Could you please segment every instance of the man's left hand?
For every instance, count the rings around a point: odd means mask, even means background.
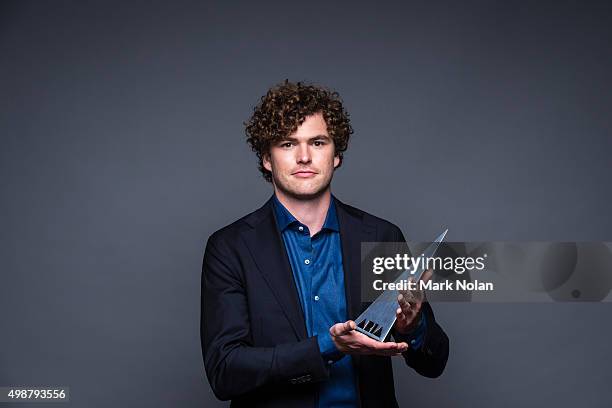
[[[397,318],[394,327],[400,334],[407,334],[416,327],[420,319],[420,312],[422,304],[425,300],[425,292],[417,289],[418,290],[408,291],[399,291],[398,300],[399,307],[396,311],[396,316]],[[433,272],[430,268],[423,275],[421,279],[424,282],[430,281]]]

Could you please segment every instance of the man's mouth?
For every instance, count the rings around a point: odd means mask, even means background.
[[[293,175],[297,177],[304,178],[312,177],[317,174],[316,172],[309,170],[300,170],[298,171],[293,173]]]

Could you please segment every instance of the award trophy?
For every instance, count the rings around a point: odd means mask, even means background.
[[[383,342],[388,335],[396,320],[396,311],[399,306],[397,301],[398,291],[388,289],[378,296],[375,300],[355,321],[357,326],[356,330],[375,340]],[[440,244],[444,238],[448,230],[444,230],[420,256],[425,258],[425,262],[414,264],[409,268],[403,271],[394,282],[399,282],[412,276],[415,282],[419,281],[426,270],[426,260],[434,256]]]

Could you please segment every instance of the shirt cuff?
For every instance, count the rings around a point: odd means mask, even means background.
[[[410,348],[417,350],[421,348],[424,343],[427,324],[426,316],[423,312],[421,315],[420,320],[417,326],[411,332],[404,334],[395,331],[394,334],[396,341],[402,341],[407,343]]]
[[[320,352],[322,357],[326,363],[330,365],[337,361],[341,359],[345,355],[339,351],[333,342],[329,333],[317,335],[317,340]]]

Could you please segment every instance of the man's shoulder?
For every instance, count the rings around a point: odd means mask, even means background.
[[[392,222],[379,216],[373,214],[351,205],[346,204],[335,198],[337,204],[337,208],[356,218],[360,219],[364,225],[376,228],[381,233],[387,232],[398,236],[400,240],[402,235],[400,228]]]
[[[209,242],[226,241],[230,242],[236,239],[244,232],[256,226],[261,220],[267,216],[271,216],[271,202],[269,199],[264,205],[248,214],[225,226],[212,233],[209,238]]]

